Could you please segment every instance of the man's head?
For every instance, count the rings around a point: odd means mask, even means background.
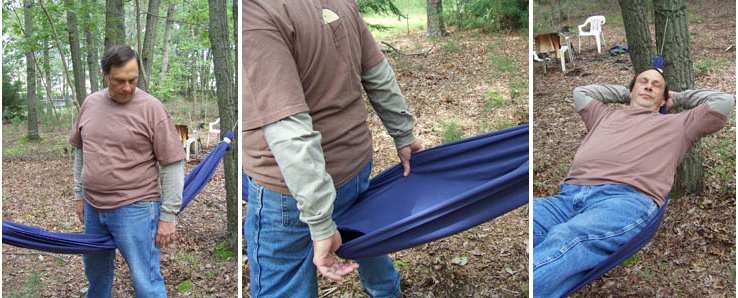
[[[645,108],[656,112],[669,99],[669,92],[668,85],[663,74],[659,69],[652,68],[644,71],[635,76],[630,85],[630,105]]]
[[[133,97],[138,81],[139,70],[138,67],[138,58],[134,50],[126,45],[114,45],[107,49],[101,61],[101,66],[105,80],[106,80],[111,98],[116,102],[122,104],[129,102]]]

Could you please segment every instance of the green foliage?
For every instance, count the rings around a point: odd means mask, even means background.
[[[505,30],[517,30],[527,28],[528,20],[528,1],[522,0],[455,0],[446,2],[448,9],[445,9],[445,16],[448,23],[463,29],[470,29],[479,28],[488,32],[495,32]]]
[[[622,266],[627,267],[631,267],[638,263],[640,260],[640,255],[641,254],[637,253],[627,258],[624,262],[623,260]]]
[[[178,292],[186,292],[192,289],[193,288],[193,284],[191,280],[187,279],[178,284],[176,288]]]
[[[461,49],[460,48],[459,44],[455,41],[451,39],[449,39],[442,47],[445,52],[451,54],[460,52]]]
[[[227,241],[229,240],[223,240],[223,241],[216,243],[214,254],[216,258],[217,259],[221,261],[227,261],[233,259],[235,256],[234,252],[227,247]]]
[[[727,61],[719,58],[713,58],[707,57],[699,60],[693,65],[696,76],[702,76],[708,74],[712,70],[720,69],[727,65]]]
[[[506,118],[498,118],[493,120],[481,120],[480,125],[480,133],[490,132],[499,130],[515,126],[513,120]]]
[[[522,93],[527,91],[528,89],[528,83],[527,76],[525,77],[515,77],[511,78],[508,82],[508,87],[510,91],[511,99],[516,99]]]
[[[484,105],[484,111],[487,112],[491,112],[494,108],[498,108],[504,106],[506,102],[506,101],[503,96],[496,91],[491,89],[487,91],[486,95],[486,99]]]
[[[357,3],[361,14],[389,15],[403,18],[406,17],[395,4],[393,0],[358,0]]]
[[[19,120],[21,121],[25,120],[26,114],[26,103],[20,94],[20,82],[11,80],[11,78],[3,71],[2,77],[3,81],[2,82],[2,117],[4,121],[15,121]],[[3,68],[7,70],[9,68],[5,67]]]
[[[453,120],[446,121],[440,121],[442,143],[447,143],[459,140],[463,138],[464,134],[463,130],[460,124]]]
[[[510,57],[498,49],[498,45],[491,44],[487,47],[489,58],[490,56],[490,62],[495,69],[499,72],[508,73],[512,73],[517,70],[517,66],[515,61]]]
[[[33,272],[29,278],[26,281],[22,287],[18,292],[11,292],[5,295],[11,298],[24,298],[39,297],[39,293],[42,287],[43,287],[41,277],[38,272]]]

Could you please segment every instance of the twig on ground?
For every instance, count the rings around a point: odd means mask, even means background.
[[[401,55],[406,56],[421,56],[425,57],[431,53],[434,49],[436,45],[437,44],[433,44],[433,46],[429,49],[425,51],[416,53],[404,53],[395,47],[390,44],[386,42],[382,41],[381,43],[386,46],[393,51]],[[384,49],[381,51],[385,52],[389,52],[389,50]]]

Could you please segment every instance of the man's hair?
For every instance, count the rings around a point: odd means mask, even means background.
[[[105,53],[100,62],[103,74],[109,74],[110,70],[112,66],[120,66],[125,64],[132,59],[136,59],[138,64],[138,57],[136,53],[130,46],[126,45],[113,45],[108,48]]]
[[[650,70],[654,70],[658,72],[662,77],[663,78],[665,83],[664,86],[664,102],[666,102],[669,98],[669,92],[668,81],[667,81],[663,72],[661,69],[655,67],[651,67],[635,75],[631,81],[630,80],[629,89],[632,93],[637,77],[644,72]]]

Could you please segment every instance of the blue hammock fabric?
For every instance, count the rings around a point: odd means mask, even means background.
[[[117,249],[113,239],[108,236],[98,236],[79,233],[71,233],[51,232],[38,228],[3,220],[3,230],[2,243],[20,247],[45,251],[54,253],[77,254],[87,254]],[[234,135],[232,131],[225,132],[225,137],[208,156],[185,177],[182,202],[180,213],[187,206],[210,180],[224,154],[231,147],[230,143]]]
[[[460,232],[504,214],[527,203],[529,194],[528,143],[529,129],[527,124],[487,134],[432,148],[413,155],[411,162],[411,175],[403,178],[401,165],[397,165],[384,171],[370,181],[369,189],[359,197],[356,204],[336,220],[344,242],[337,252],[341,258],[354,259],[380,255],[401,250]]]
[[[382,172],[371,180],[369,188],[346,213],[336,220],[344,243],[336,253],[343,258],[354,259],[380,255],[401,250],[460,232],[499,216],[528,203],[528,124],[516,127],[482,135],[429,149],[413,155],[411,162],[412,174],[403,178],[401,165],[397,165]],[[248,186],[248,177],[242,173],[242,199],[247,202]]]
[[[609,271],[620,265],[628,258],[636,253],[646,245],[655,235],[659,228],[667,209],[668,199],[664,205],[660,207],[657,214],[637,236],[632,239],[614,253],[606,260],[588,272],[582,278],[574,287],[567,292],[567,296],[575,292],[581,288],[599,278]]]

